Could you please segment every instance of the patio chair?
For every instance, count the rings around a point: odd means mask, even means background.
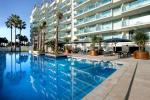
[[[123,58],[131,56],[130,55],[129,49],[128,45],[124,45],[123,47],[122,45],[122,51],[118,52],[118,58]]]
[[[113,56],[113,52],[114,54],[113,49],[112,47],[106,47],[108,48],[104,49],[103,54],[105,56]]]
[[[74,53],[79,53],[81,51],[80,48],[75,48],[71,51]]]

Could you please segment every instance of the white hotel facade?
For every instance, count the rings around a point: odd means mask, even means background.
[[[61,38],[70,38],[71,41],[74,41],[76,39],[80,40],[81,39],[85,39],[89,38],[93,35],[101,35],[104,39],[115,38],[121,38],[132,39],[132,36],[135,30],[139,29],[145,31],[150,37],[150,0],[62,0],[62,3],[60,8],[63,13],[63,18],[61,21],[59,36]],[[47,29],[46,39],[49,40],[55,37],[56,27],[55,29],[56,21],[56,17],[55,13],[56,7],[56,2],[54,1],[50,3],[48,2],[44,3],[40,6],[35,6],[32,12],[31,19],[31,27],[33,27],[37,25],[42,21],[46,21],[48,26]]]

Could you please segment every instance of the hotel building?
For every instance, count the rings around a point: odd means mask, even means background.
[[[76,39],[80,40],[81,39],[85,39],[89,38],[93,35],[101,35],[104,39],[115,38],[119,38],[132,39],[133,34],[135,30],[140,30],[138,29],[145,31],[150,37],[150,0],[62,0],[62,4],[60,5],[61,11],[62,11],[64,16],[62,22],[61,20],[59,36],[61,38],[68,38],[72,41]],[[53,38],[54,38],[56,30],[55,26],[56,24],[56,17],[55,13],[56,7],[56,1],[54,1],[50,3],[43,3],[42,6],[35,6],[32,12],[31,19],[31,27],[37,26],[39,22],[44,20],[47,21],[48,26],[47,29],[46,39],[49,40]]]

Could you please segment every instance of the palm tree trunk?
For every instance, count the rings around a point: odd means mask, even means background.
[[[40,51],[42,51],[42,34],[41,32],[40,39]]]
[[[35,48],[35,38],[34,40],[35,36],[33,34],[32,38],[33,50],[34,52]]]
[[[39,50],[39,33],[38,36],[38,41],[37,46],[38,48],[37,49]]]
[[[45,33],[44,31],[43,38],[43,52],[45,52],[45,47],[44,49],[45,44],[44,46],[45,42]]]
[[[12,51],[12,26],[11,28],[11,53]]]
[[[55,46],[55,54],[58,54],[58,37],[59,25],[59,20],[57,18],[57,22],[56,33]]]
[[[16,51],[16,26],[15,28],[15,53]]]
[[[20,36],[19,39],[19,50],[21,53],[21,45]],[[21,32],[22,30],[20,28],[20,35],[21,37]]]

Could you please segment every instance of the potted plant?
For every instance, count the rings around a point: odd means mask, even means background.
[[[71,54],[71,46],[67,45],[65,45],[65,53],[67,56],[70,52]]]
[[[90,52],[90,55],[93,56],[97,56],[97,53],[95,49],[95,42],[96,44],[98,39],[96,35],[94,35],[94,37],[93,35],[91,39],[92,43],[91,46],[92,48]]]
[[[146,41],[150,40],[149,39],[149,36],[145,33],[141,31],[137,31],[134,36],[133,39],[138,46],[139,47],[139,51],[135,51],[134,54],[134,58],[139,59],[146,59],[144,60],[149,59],[149,53],[145,51],[145,47]]]

